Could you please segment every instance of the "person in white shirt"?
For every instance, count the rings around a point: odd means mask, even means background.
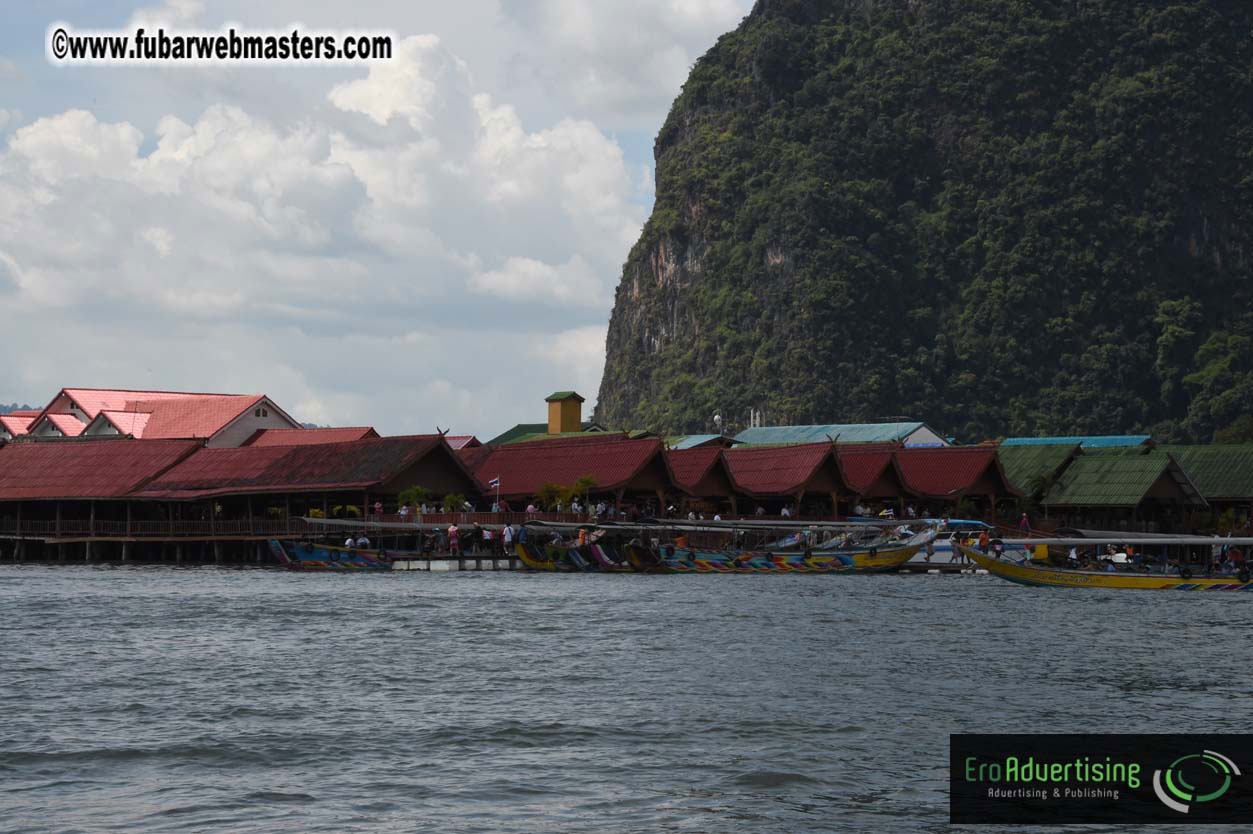
[[[784,518],[791,518],[791,512],[789,507],[785,505],[782,509],[780,515]]]
[[[355,546],[355,541],[353,537],[350,536],[345,540],[344,547],[351,549]]]
[[[406,521],[411,511],[410,506],[406,503],[401,506],[398,512],[401,522]]]
[[[688,520],[695,521],[697,518],[696,514],[694,510],[690,510],[687,516]]]
[[[359,549],[368,549],[370,546],[370,542],[368,538],[364,535],[363,535],[356,539],[356,547]]]
[[[713,518],[714,521],[722,521],[721,515],[719,513],[715,513],[714,517]]]
[[[514,536],[513,533],[513,529],[511,525],[506,525],[502,531],[502,540],[504,549],[507,553],[511,550]]]

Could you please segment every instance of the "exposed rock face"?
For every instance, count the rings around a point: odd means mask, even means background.
[[[1222,0],[1060,0],[1013,4],[998,0],[762,0],[737,31],[724,36],[696,65],[656,139],[657,205],[625,265],[610,324],[597,419],[615,426],[673,431],[703,431],[716,411],[741,424],[752,407],[764,408],[769,422],[834,422],[908,415],[971,439],[1008,433],[1154,430],[1166,436],[1202,439],[1253,410],[1253,323],[1249,260],[1253,196],[1253,5]]]

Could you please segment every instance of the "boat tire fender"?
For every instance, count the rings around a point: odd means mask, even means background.
[[[1191,579],[1193,575],[1191,569],[1184,567],[1180,569],[1180,577],[1186,580]]]
[[[1237,575],[1238,581],[1243,584],[1248,584],[1250,581],[1250,573],[1247,569],[1239,571]]]

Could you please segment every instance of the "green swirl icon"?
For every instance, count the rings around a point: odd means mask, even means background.
[[[1241,772],[1231,758],[1207,749],[1200,754],[1188,754],[1177,759],[1164,770],[1154,770],[1153,785],[1157,797],[1167,806],[1180,813],[1188,813],[1192,804],[1201,804],[1217,800],[1225,794],[1231,786],[1233,776],[1240,776]]]

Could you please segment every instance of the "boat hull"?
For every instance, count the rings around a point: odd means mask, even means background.
[[[355,549],[314,543],[271,540],[269,544],[271,553],[282,566],[290,570],[329,572],[360,572],[389,571],[393,568],[390,560],[384,560],[375,552],[362,549]]]
[[[1019,584],[1040,587],[1059,587],[1134,590],[1221,590],[1244,591],[1253,590],[1253,583],[1243,583],[1224,577],[1184,578],[1176,576],[1111,572],[1079,571],[1005,562],[993,558],[977,550],[960,546],[960,551],[990,573],[1008,581]]]

